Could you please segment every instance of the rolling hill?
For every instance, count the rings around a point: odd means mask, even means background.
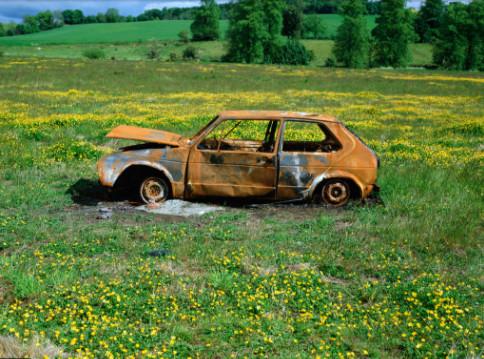
[[[179,32],[184,30],[189,31],[191,20],[165,20],[161,21],[132,22],[128,23],[109,23],[95,24],[73,25],[39,33],[0,38],[0,45],[13,46],[31,46],[61,44],[78,44],[142,42],[154,40],[160,40],[164,41],[177,40]],[[334,36],[337,28],[341,22],[341,16],[337,15],[320,15],[326,27],[326,32],[328,37]],[[224,35],[228,27],[228,20],[221,20],[221,31]],[[368,16],[369,27],[373,28],[375,21],[375,16]]]

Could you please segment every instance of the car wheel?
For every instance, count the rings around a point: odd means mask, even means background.
[[[141,200],[145,203],[160,203],[166,201],[168,198],[170,193],[168,183],[164,178],[160,177],[148,177],[141,182],[139,191]]]
[[[351,190],[349,185],[346,181],[339,179],[333,179],[325,182],[321,188],[321,198],[322,202],[333,207],[340,207],[346,205],[351,197]]]

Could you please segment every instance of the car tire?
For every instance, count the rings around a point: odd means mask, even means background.
[[[170,193],[170,189],[168,181],[164,178],[159,176],[149,176],[142,181],[139,187],[139,194],[140,198],[143,202],[147,204],[154,203],[161,203],[166,201],[169,197]]]
[[[342,179],[333,179],[325,182],[320,188],[320,198],[321,202],[329,206],[334,207],[341,207],[347,204],[351,197],[351,188],[348,182]]]

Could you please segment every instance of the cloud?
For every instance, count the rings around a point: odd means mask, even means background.
[[[182,8],[187,7],[191,7],[196,6],[201,2],[197,1],[185,1],[181,0],[183,1],[163,1],[151,2],[147,3],[144,7],[145,10],[154,9],[158,9],[176,7]]]

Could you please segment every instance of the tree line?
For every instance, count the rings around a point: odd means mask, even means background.
[[[66,25],[71,25],[101,23],[131,22],[138,21],[167,20],[193,20],[198,10],[198,7],[179,8],[175,7],[173,8],[153,9],[147,10],[137,16],[122,16],[116,8],[110,8],[105,12],[101,12],[96,15],[85,15],[82,10],[76,9],[69,9],[62,11],[43,11],[31,16],[25,16],[22,23],[15,25],[8,26],[0,24],[0,36],[9,36],[34,33],[48,30]],[[305,14],[336,14],[339,10],[339,0],[302,0],[302,9]],[[231,10],[233,6],[232,2],[218,5],[219,9],[219,15],[221,19],[229,19]],[[367,10],[369,14],[377,14],[379,6],[379,1],[375,0],[364,0]]]
[[[334,56],[326,60],[328,66],[339,65],[350,68],[387,67],[406,67],[411,60],[410,43],[421,41],[430,42],[433,46],[433,60],[436,65],[443,68],[462,70],[484,70],[484,0],[473,0],[469,4],[459,3],[444,4],[443,0],[426,0],[418,13],[406,8],[404,0],[383,0],[379,1],[375,28],[370,32],[367,24],[368,2],[364,0],[343,0],[339,9],[344,19],[338,29],[332,52]],[[227,34],[228,52],[224,57],[225,61],[253,63],[308,64],[314,55],[299,41],[305,30],[304,10],[307,2],[303,0],[239,0],[233,4],[230,15],[229,29]],[[218,38],[218,28],[219,10],[214,0],[202,0],[202,5],[196,13],[191,29],[195,40],[214,40]]]
[[[445,5],[443,0],[426,0],[418,13],[414,13],[410,10],[405,8],[405,0],[382,0],[376,22],[376,26],[370,34],[365,25],[365,9],[361,0],[344,0],[342,8],[343,21],[338,30],[333,50],[336,60],[346,67],[357,68],[376,66],[404,67],[410,62],[409,43],[418,41],[431,43],[433,47],[433,63],[442,68],[460,70],[484,70],[484,0],[474,0],[467,4],[456,2]]]
[[[229,19],[229,29],[227,34],[228,48],[224,61],[255,63],[308,64],[314,56],[299,40],[303,38],[324,38],[325,26],[315,13],[337,11],[344,17],[338,29],[331,56],[326,62],[328,66],[338,65],[351,68],[364,68],[377,66],[404,67],[411,61],[409,43],[418,42],[432,43],[433,47],[433,60],[436,66],[449,69],[484,70],[484,0],[473,0],[468,4],[457,2],[446,5],[443,0],[426,0],[418,12],[405,6],[405,0],[345,0],[341,1],[325,0],[240,0],[218,6],[215,0],[202,0],[200,7],[184,9],[150,9],[136,17],[123,17],[113,8],[94,16],[84,16],[81,10],[67,10],[60,12],[43,11],[34,16],[26,16],[23,23],[6,30],[0,25],[0,36],[48,30],[62,25],[101,22],[144,21],[185,16],[192,18],[191,32],[193,41],[207,41],[220,39],[219,20],[225,17]],[[370,13],[377,13],[376,26],[370,33],[366,16]]]

